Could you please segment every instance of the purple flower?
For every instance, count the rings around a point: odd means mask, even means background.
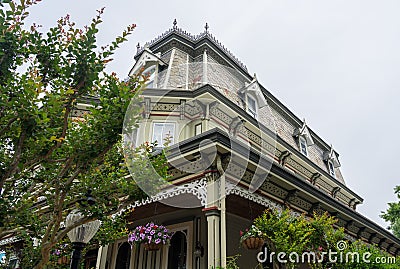
[[[156,234],[155,233],[155,231],[153,230],[149,233],[152,235]]]
[[[155,242],[155,244],[159,244],[161,241],[161,239],[156,239]]]

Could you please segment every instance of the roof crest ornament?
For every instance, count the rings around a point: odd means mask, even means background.
[[[220,42],[208,31],[209,27],[208,23],[206,23],[205,28],[207,30],[197,35],[193,35],[182,29],[177,27],[177,21],[175,18],[173,22],[173,27],[168,30],[149,42],[146,42],[144,46],[137,48],[136,56],[143,52],[145,47],[149,47],[155,44],[164,38],[174,33],[179,35],[189,40],[189,41],[196,42],[205,37],[206,37],[220,49],[234,62],[246,71],[247,71],[247,67],[237,58],[233,55],[234,54],[230,51]]]

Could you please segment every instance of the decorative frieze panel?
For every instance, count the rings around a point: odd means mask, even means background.
[[[263,189],[269,193],[281,199],[283,199],[287,196],[288,192],[282,189],[274,184],[270,182],[267,183],[262,185]]]
[[[347,230],[353,232],[351,233],[357,234],[357,233],[359,229],[354,225],[351,225],[347,227]]]
[[[338,220],[337,225],[343,227],[345,227],[347,223],[343,220],[341,218],[337,218]]]
[[[232,121],[232,117],[231,117],[220,109],[216,108],[211,111],[210,112],[212,116],[213,116],[220,121],[224,122],[228,126],[230,125]]]
[[[302,175],[307,178],[311,178],[313,174],[312,172],[303,166],[293,159],[289,157],[288,159],[287,157],[286,164],[288,165],[295,169],[296,171]]]
[[[298,197],[294,197],[290,203],[299,207],[300,208],[301,208],[306,211],[312,206],[312,204],[306,201],[305,200]]]
[[[361,237],[368,239],[370,235],[370,233],[364,231],[364,232],[361,233]]]
[[[194,115],[199,115],[199,117],[202,113],[202,109],[198,103],[190,101],[191,102],[186,102],[185,107],[185,113],[192,117],[196,116]]]
[[[157,102],[159,103],[152,103],[151,111],[158,111],[171,112],[177,110],[180,105],[181,104],[167,103],[163,103]]]

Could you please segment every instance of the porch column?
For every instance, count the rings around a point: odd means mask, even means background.
[[[219,200],[219,186],[218,182],[219,174],[217,170],[211,170],[207,176],[207,200],[206,207],[202,210],[205,214],[207,221],[207,252],[208,256],[207,269],[214,268],[221,265],[221,249],[220,245],[221,241],[220,219]]]
[[[108,249],[108,245],[104,246],[101,246],[98,251],[98,253],[96,265],[96,269],[105,269],[107,258]]]
[[[220,210],[216,207],[211,207],[203,209],[203,210],[207,219],[207,250],[208,256],[207,269],[214,268],[220,265],[220,237]]]

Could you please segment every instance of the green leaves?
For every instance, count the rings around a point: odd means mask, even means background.
[[[125,224],[124,215],[113,219],[108,217],[144,195],[128,174],[121,151],[120,142],[125,111],[142,84],[137,77],[123,82],[113,74],[106,74],[105,68],[110,56],[134,29],[131,25],[107,47],[107,51],[98,52],[96,41],[103,8],[88,26],[80,29],[66,16],[57,21],[56,25],[44,33],[40,33],[35,25],[25,28],[24,24],[30,6],[39,2],[32,0],[18,2],[0,1],[6,8],[0,10],[0,220],[0,239],[12,235],[21,237],[27,245],[22,252],[23,268],[42,268],[47,264],[51,250],[65,237],[65,230],[60,230],[60,224],[74,207],[80,207],[87,220],[98,219],[103,220],[102,231],[97,241],[102,244],[126,233],[122,228]],[[96,198],[96,205],[87,205],[82,199],[89,189]],[[160,169],[165,169],[165,157],[153,158]],[[31,247],[33,237],[40,238],[41,245],[36,248]],[[144,177],[146,167],[140,167]]]
[[[381,216],[384,220],[389,222],[391,224],[390,225],[389,229],[393,231],[393,234],[400,239],[400,186],[396,186],[394,190],[395,190],[395,195],[396,193],[399,200],[399,201],[390,203],[388,203],[389,208],[388,208],[386,212],[381,212],[383,213]]]

